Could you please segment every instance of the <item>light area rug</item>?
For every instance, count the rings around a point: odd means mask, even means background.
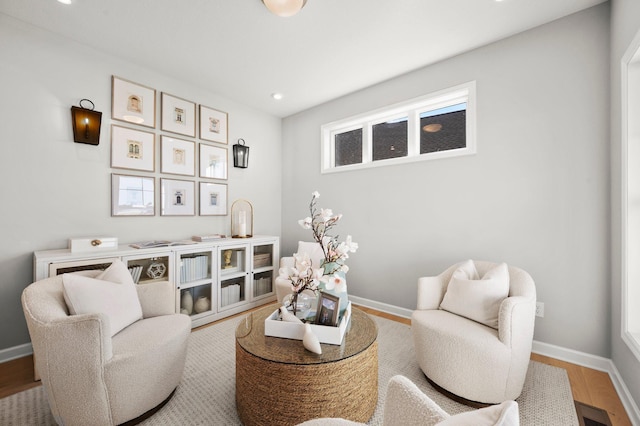
[[[147,426],[202,425],[240,425],[235,404],[235,329],[241,318],[224,321],[192,333],[189,340],[188,354],[183,379],[172,400],[156,414],[140,424]],[[378,326],[379,362],[379,394],[378,405],[368,425],[381,425],[384,400],[388,381],[392,376],[400,374],[409,378],[447,412],[452,414],[473,410],[442,395],[429,384],[420,369],[415,358],[410,326],[373,316]],[[522,395],[518,399],[521,425],[542,426],[572,426],[579,425],[566,370],[531,361]],[[0,399],[0,426],[56,425],[49,409],[43,387],[42,386]],[[295,404],[295,395],[291,395],[291,399],[282,403]]]

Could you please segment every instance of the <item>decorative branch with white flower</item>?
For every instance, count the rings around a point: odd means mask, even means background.
[[[344,282],[344,275],[348,270],[348,266],[344,264],[345,260],[349,257],[349,253],[355,253],[359,245],[352,241],[352,237],[349,234],[344,242],[338,242],[338,236],[329,235],[329,232],[337,223],[342,218],[342,214],[334,215],[331,209],[317,208],[317,200],[320,196],[317,190],[312,193],[312,199],[309,206],[310,216],[297,222],[305,229],[311,229],[314,239],[320,246],[323,252],[325,260],[321,266],[324,270],[324,276],[333,276],[334,280],[338,278],[342,279],[346,291],[346,282]],[[328,287],[329,288],[338,283],[330,282],[331,278],[327,279]]]

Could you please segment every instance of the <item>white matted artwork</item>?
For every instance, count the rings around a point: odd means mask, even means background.
[[[195,215],[195,182],[191,181],[167,179],[161,178],[161,216],[191,216]]]
[[[161,173],[184,175],[191,176],[195,176],[195,142],[174,138],[169,136],[161,135]]]
[[[112,174],[112,216],[155,216],[155,180],[153,177],[113,174]]]
[[[193,137],[195,137],[195,132],[196,112],[195,103],[162,92],[161,99],[161,130]]]
[[[227,180],[227,175],[228,162],[227,157],[227,148],[213,146],[200,143],[200,177]]]
[[[226,144],[228,143],[228,114],[224,112],[215,109],[200,105],[200,139]]]
[[[156,127],[155,119],[156,115],[156,92],[154,88],[147,87],[112,75],[112,118],[117,120],[124,121],[152,128]]]
[[[228,200],[227,191],[227,184],[204,182],[200,182],[200,216],[211,215],[227,215],[227,204]]]
[[[134,170],[148,171],[155,172],[155,133],[113,125],[111,127],[111,167]]]

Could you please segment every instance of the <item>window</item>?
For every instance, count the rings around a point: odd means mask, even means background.
[[[322,173],[327,173],[455,156],[475,154],[475,82],[470,82],[456,87],[328,124],[322,126]]]

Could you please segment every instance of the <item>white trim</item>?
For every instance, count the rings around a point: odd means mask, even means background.
[[[24,344],[0,350],[0,363],[2,363],[16,359],[31,355],[33,351],[31,343]]]
[[[628,66],[633,62],[635,57],[640,51],[640,31],[638,31],[627,49],[621,60],[621,151],[620,155],[621,185],[621,236],[621,308],[621,338],[639,362],[640,360],[640,341],[629,329],[629,309],[628,305],[629,291],[629,279],[628,266],[630,262],[628,258],[629,254],[629,247],[628,234],[629,230],[628,213],[629,203],[628,198],[629,194],[628,155],[629,134],[628,123],[629,108],[628,87]]]
[[[347,118],[321,125],[321,174],[333,173],[391,165],[425,161],[450,157],[476,154],[476,81],[471,81],[453,87]],[[464,148],[429,153],[419,154],[419,139],[416,138],[416,130],[412,127],[418,127],[419,121],[419,113],[457,104],[466,102],[466,144]],[[369,129],[375,124],[403,116],[408,118],[408,127],[407,156],[381,160],[372,161],[371,154],[371,136]],[[335,167],[335,134],[353,130],[358,128],[363,128],[363,158],[361,163]]]
[[[368,299],[355,296],[349,294],[349,299],[353,304],[358,305],[364,306],[370,308],[375,309],[382,312],[392,314],[400,317],[407,318],[411,318],[413,310],[400,307]]]

